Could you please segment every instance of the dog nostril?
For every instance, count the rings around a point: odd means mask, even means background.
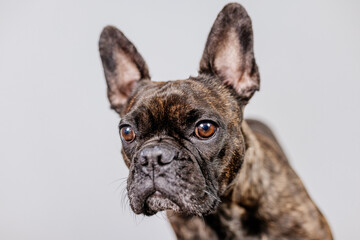
[[[157,162],[160,166],[166,164],[163,162],[162,155],[163,154],[159,154],[157,157]]]
[[[158,156],[157,161],[159,165],[165,165],[170,163],[171,161],[172,163],[173,157],[166,155],[167,154],[163,155],[162,154]]]

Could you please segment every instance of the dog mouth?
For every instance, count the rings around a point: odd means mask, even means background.
[[[207,214],[213,212],[219,202],[218,200],[215,186],[213,182],[205,178],[203,172],[198,163],[200,161],[187,150],[183,150],[181,155],[179,155],[169,163],[163,164],[159,163],[159,159],[150,155],[151,164],[141,164],[141,155],[137,154],[132,161],[133,163],[129,173],[127,184],[127,190],[131,208],[135,214],[142,214],[148,216],[167,210],[171,210],[176,213],[193,214]],[[148,163],[149,159],[144,158]]]
[[[148,197],[145,201],[144,208],[144,214],[147,215],[152,215],[158,212],[166,210],[172,210],[176,212],[180,212],[180,207],[173,201],[168,198],[162,193],[158,191],[156,191]]]

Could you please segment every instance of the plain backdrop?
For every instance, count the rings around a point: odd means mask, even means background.
[[[196,74],[207,35],[215,18],[227,1],[145,1],[8,1],[0,0],[0,239],[8,240],[147,239],[175,239],[170,226],[162,213],[152,217],[134,216],[123,192],[127,171],[120,154],[121,145],[117,128],[119,117],[110,109],[106,96],[106,87],[97,45],[99,34],[104,26],[110,24],[119,27],[135,44],[147,62],[154,80],[166,80],[183,79]],[[256,93],[245,111],[247,117],[262,119],[270,125],[283,146],[294,168],[301,177],[314,200],[327,217],[337,239],[359,239],[360,190],[360,126],[360,1],[303,0],[299,1],[261,0],[241,1],[252,18],[255,37],[255,53],[261,76],[261,91]]]

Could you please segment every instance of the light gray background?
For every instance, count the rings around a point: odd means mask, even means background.
[[[62,239],[173,239],[174,235],[163,215],[146,218],[132,214],[126,202],[121,204],[123,185],[118,188],[128,173],[120,155],[120,141],[117,131],[118,115],[110,111],[105,92],[105,82],[97,49],[97,41],[102,28],[108,24],[116,25],[133,41],[148,63],[154,80],[181,79],[195,75],[206,38],[215,17],[227,1],[23,1],[0,1],[0,240],[20,239],[53,240]],[[255,95],[246,110],[246,115],[262,119],[271,125],[313,198],[327,217],[337,239],[360,239],[359,223],[360,205],[359,181],[360,155],[360,96],[360,1],[303,0],[299,1],[241,1],[252,17],[255,36],[255,51],[261,75],[261,91]]]

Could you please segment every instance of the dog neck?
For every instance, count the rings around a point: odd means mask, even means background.
[[[231,199],[232,202],[244,206],[252,207],[258,204],[259,201],[264,192],[264,190],[268,184],[270,177],[266,172],[265,169],[264,153],[254,133],[250,128],[246,121],[242,121],[242,131],[244,136],[246,147],[245,155],[243,164],[241,169],[237,176],[234,180],[232,184]]]

